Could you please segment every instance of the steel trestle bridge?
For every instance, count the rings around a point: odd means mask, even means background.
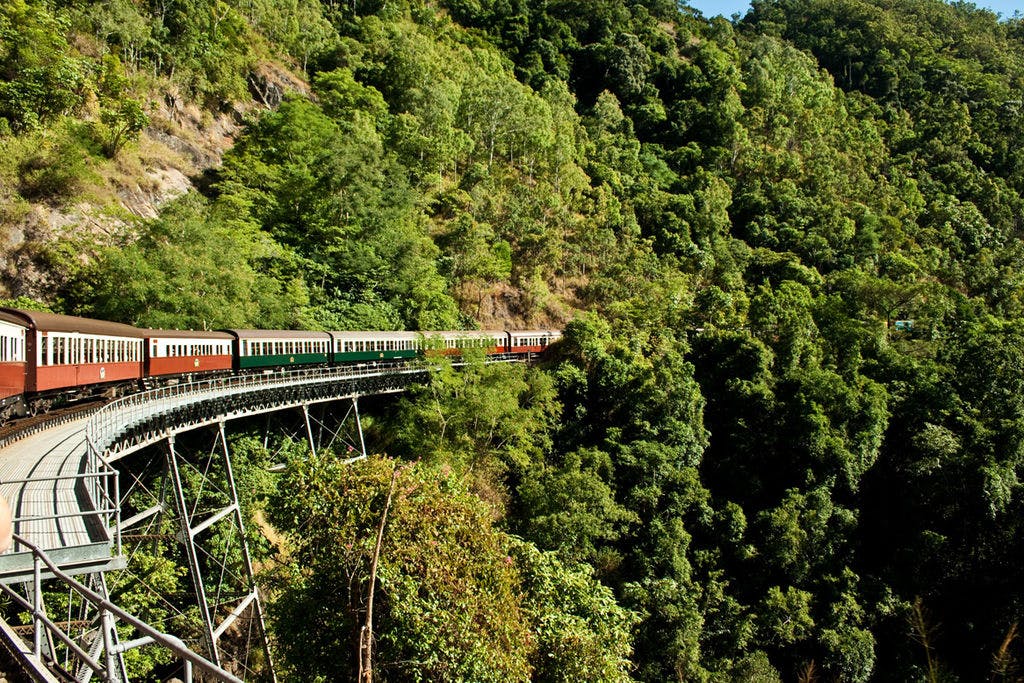
[[[0,622],[0,639],[35,680],[128,681],[124,653],[149,644],[164,648],[181,662],[180,675],[188,682],[197,668],[203,677],[229,681],[276,680],[266,636],[260,593],[255,583],[225,430],[227,421],[288,409],[302,409],[309,446],[315,451],[309,408],[317,404],[347,400],[358,431],[357,457],[366,456],[358,407],[359,396],[393,394],[423,381],[437,368],[422,362],[355,366],[334,366],[230,376],[174,385],[125,396],[90,413],[0,446],[0,492],[10,503],[14,519],[15,545],[0,557],[0,590],[32,617],[31,629]],[[105,573],[126,567],[122,543],[124,533],[158,514],[175,516],[202,624],[202,640],[192,647],[131,615],[110,600]],[[161,444],[172,489],[165,500],[122,520],[124,501],[117,461]],[[176,449],[176,435],[206,427],[214,427],[214,444],[209,457],[218,461],[214,470],[221,473],[219,507],[202,506],[182,480],[188,466]],[[241,561],[241,569],[231,572],[226,559],[217,569],[221,580],[231,574],[239,589],[226,600],[219,586],[212,597],[206,590],[215,577],[202,576],[212,554],[203,547],[203,536],[215,527],[227,527]],[[222,641],[243,616],[256,627],[260,643],[259,672],[226,658]],[[60,584],[67,595],[64,615],[49,614],[44,601],[43,582]],[[489,356],[487,363],[525,361],[521,355]],[[117,625],[135,637],[126,640],[119,636]]]

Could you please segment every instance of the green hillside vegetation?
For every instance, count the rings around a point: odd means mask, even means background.
[[[10,296],[40,291],[55,309],[148,326],[406,329],[559,325],[566,337],[542,367],[446,371],[375,418],[371,431],[389,455],[353,468],[297,455],[282,484],[253,497],[287,539],[273,622],[283,670],[303,680],[352,677],[374,533],[389,490],[396,494],[378,576],[380,680],[1020,681],[1024,496],[1024,24],[963,3],[934,0],[758,0],[736,24],[661,0],[410,0],[339,3],[317,0],[9,0],[0,7],[0,234],[15,234],[30,213],[91,204],[110,218],[106,231],[72,225],[62,241],[28,243],[23,251],[46,278],[28,287],[28,270],[5,274]],[[169,100],[242,124],[220,164],[195,172],[192,190],[143,220],[119,205],[117,188],[160,161],[155,139],[175,129],[160,112]],[[264,77],[270,64],[300,85],[288,89]],[[345,592],[343,609],[327,613],[323,596]]]

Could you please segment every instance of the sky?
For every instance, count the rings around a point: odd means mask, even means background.
[[[749,6],[749,0],[686,0],[689,5],[698,9],[708,18],[720,14],[728,18],[734,13],[745,14]],[[989,9],[1000,14],[1005,18],[1012,17],[1015,11],[1021,11],[1024,15],[1024,0],[973,0],[976,6]]]

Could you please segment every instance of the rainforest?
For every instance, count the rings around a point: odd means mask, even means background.
[[[377,681],[1020,681],[1024,675],[1024,580],[1024,20],[943,0],[754,0],[745,16],[711,18],[670,0],[6,0],[0,6],[0,297],[7,304],[151,327],[346,330],[563,329],[564,337],[536,364],[442,368],[429,384],[370,407],[366,428],[375,457],[344,465],[344,453],[310,452],[301,441],[235,436],[236,468],[268,604],[275,664],[283,680],[353,680],[367,592],[374,583]],[[136,554],[134,573],[173,596],[156,602],[126,579],[114,586],[140,615],[154,620],[188,580],[157,542]],[[140,656],[130,664],[143,680],[160,663]]]

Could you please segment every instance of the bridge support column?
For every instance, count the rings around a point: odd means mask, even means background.
[[[231,460],[225,432],[225,424],[222,420],[218,425],[218,434],[222,445],[223,461],[230,493],[231,504],[234,508],[234,516],[241,541],[240,546],[249,590],[252,597],[252,609],[257,622],[261,644],[267,664],[267,669],[270,673],[270,680],[276,683],[276,676],[270,649],[262,603],[256,583],[246,536],[244,520],[233,475]],[[240,610],[235,609],[233,616]]]
[[[315,458],[317,454],[315,441],[313,436],[313,432],[311,426],[309,411],[309,404],[303,404],[301,407],[303,413],[308,440],[309,445],[312,456]]]
[[[167,462],[174,492],[174,501],[181,528],[181,541],[184,545],[198,605],[203,622],[204,635],[210,660],[219,666],[221,664],[205,589],[197,548],[195,542],[195,533],[191,525],[191,516],[186,502],[175,444],[174,434],[167,437]]]
[[[365,458],[367,455],[363,431],[362,428],[360,415],[358,407],[358,393],[352,397],[353,409],[355,416],[360,445],[360,455]]]
[[[194,588],[194,595],[202,621],[203,637],[209,659],[220,667],[232,660],[243,672],[254,673],[250,655],[260,648],[262,654],[261,679],[276,683],[261,597],[256,582],[226,432],[225,421],[217,422],[212,445],[204,454],[187,460],[181,456],[173,435],[167,438],[167,464],[175,510],[180,526],[179,536],[184,548]],[[247,619],[250,626],[255,625],[258,643],[237,648],[232,644],[237,638],[221,640],[237,622],[245,624]],[[204,533],[216,526],[220,531],[217,552],[202,540]],[[182,476],[182,469],[187,467],[190,473],[187,478]]]

